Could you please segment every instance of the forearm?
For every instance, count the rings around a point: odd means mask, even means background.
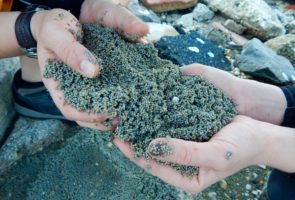
[[[295,173],[295,169],[295,129],[278,126],[267,123],[261,122],[260,126],[262,134],[265,134],[265,145],[262,149],[262,153],[260,155],[260,159],[261,164],[265,164],[283,171]]]
[[[1,12],[0,15],[0,25],[1,23],[0,33],[1,37],[0,38],[0,58],[16,56],[22,55],[23,54],[21,51],[16,39],[14,26],[17,18],[19,14],[19,12]]]
[[[261,121],[269,122],[270,123],[280,125],[283,121],[285,110],[287,106],[286,98],[285,98],[284,94],[280,88],[272,85],[260,83],[260,82],[249,80],[241,80],[241,86],[239,89],[240,94],[238,96],[242,98],[238,101],[244,106],[241,109],[242,115],[245,115]]]

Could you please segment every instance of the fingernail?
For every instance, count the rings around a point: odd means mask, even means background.
[[[160,141],[161,142],[156,142],[150,143],[150,144],[148,148],[148,153],[152,156],[167,156],[171,154],[172,153],[172,149],[166,142]]]
[[[93,77],[95,72],[96,68],[93,64],[86,60],[83,60],[80,65],[80,69],[83,74],[89,77]]]

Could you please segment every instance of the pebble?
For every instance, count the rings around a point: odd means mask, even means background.
[[[256,196],[258,196],[263,192],[261,190],[257,189],[258,190],[252,190],[254,191],[250,192]]]
[[[238,68],[234,68],[232,72],[235,76],[239,76],[240,74],[240,69]]]
[[[176,104],[179,103],[179,97],[173,97],[172,101],[174,101],[172,102]]]
[[[251,190],[252,188],[253,187],[249,184],[246,184],[246,188],[247,190]]]
[[[109,142],[108,144],[107,142],[107,147],[110,148],[114,147],[113,146],[113,143]]]
[[[161,38],[165,36],[176,36],[180,34],[171,26],[166,24],[152,23],[147,23],[147,24],[149,27],[149,33],[146,37],[147,41],[153,43],[159,41],[160,39]]]
[[[217,200],[217,193],[215,192],[209,192],[208,195],[209,199],[212,200]]]
[[[254,179],[258,178],[258,174],[254,172],[252,175]]]
[[[193,13],[193,17],[196,21],[201,22],[205,22],[211,20],[214,16],[214,12],[213,12],[204,4],[200,3],[199,2],[195,8],[194,7]]]
[[[224,26],[231,31],[234,32],[238,34],[242,34],[246,29],[245,27],[240,24],[236,23],[234,20],[229,19],[225,21]]]
[[[183,15],[179,18],[181,19],[178,19],[176,23],[177,25],[181,25],[186,28],[189,29],[192,27],[193,27],[193,14],[191,13]]]
[[[225,180],[221,180],[219,183],[220,187],[225,190],[227,189],[228,185],[226,181]]]

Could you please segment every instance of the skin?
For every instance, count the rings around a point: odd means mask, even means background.
[[[246,167],[253,165],[262,164],[279,169],[286,172],[295,172],[295,162],[293,158],[295,153],[295,130],[276,125],[282,122],[284,112],[286,108],[286,101],[282,91],[277,87],[253,81],[239,79],[227,73],[214,68],[197,64],[193,64],[182,69],[183,75],[192,75],[199,74],[229,95],[237,104],[237,108],[240,114],[233,121],[218,132],[207,142],[198,142],[188,141],[172,138],[158,138],[152,141],[151,144],[164,143],[171,148],[171,154],[165,155],[151,156],[159,160],[177,163],[183,165],[195,166],[199,167],[199,175],[190,178],[180,174],[169,166],[159,164],[154,161],[148,161],[143,158],[138,159],[134,159],[134,153],[127,142],[122,141],[118,138],[113,139],[115,143],[124,154],[131,160],[144,169],[150,165],[148,172],[160,178],[164,181],[191,193],[197,193],[203,190],[212,184],[224,178],[233,174]]]
[[[103,122],[109,117],[106,114],[98,115],[77,110],[64,103],[64,97],[61,91],[55,89],[58,83],[52,80],[42,78],[41,74],[43,73],[44,67],[48,59],[56,59],[64,62],[74,70],[89,78],[93,78],[99,75],[99,66],[95,56],[88,51],[80,42],[79,39],[82,32],[80,22],[82,23],[97,23],[107,27],[113,28],[121,32],[127,32],[129,35],[142,37],[148,33],[148,26],[134,16],[125,8],[110,1],[98,0],[85,0],[82,5],[79,21],[70,12],[60,9],[54,9],[47,11],[39,11],[32,17],[31,24],[31,30],[34,38],[37,42],[38,60],[38,65],[29,59],[23,58],[21,60],[23,64],[28,64],[22,67],[23,77],[24,80],[34,82],[42,80],[52,97],[56,105],[67,119],[72,121],[76,121],[79,125],[87,127],[94,127],[100,130],[111,130],[119,120],[115,120],[112,127],[107,127],[103,126]],[[0,24],[6,29],[0,29],[1,38],[0,39],[0,58],[16,56],[21,56],[23,55],[17,42],[14,30],[14,24],[19,12],[2,12],[0,15]],[[118,0],[117,4],[121,3]]]

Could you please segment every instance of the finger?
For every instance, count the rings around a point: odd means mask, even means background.
[[[131,148],[129,143],[121,140],[117,137],[114,137],[114,142],[119,149],[132,161],[136,163],[136,164],[144,169],[149,173],[153,175],[158,177],[164,181],[170,184],[180,188],[186,190],[187,192],[194,193],[201,191],[203,189],[201,185],[199,185],[198,181],[195,181],[196,177],[192,178],[190,178],[186,176],[181,174],[171,167],[167,165],[160,164],[152,160],[148,161],[142,158],[136,159],[134,157],[134,152]]]
[[[71,67],[72,69],[85,76],[91,78],[96,77],[99,73],[99,61],[94,54],[93,54],[81,44],[78,41],[69,39],[73,36],[69,34],[61,32],[59,35],[57,43],[49,47],[54,53],[55,54],[57,59],[62,61],[67,65]]]
[[[100,8],[98,12],[100,14],[98,18],[100,19],[100,23],[105,26],[111,28],[117,29],[119,33],[123,33],[124,36],[128,39],[132,39],[132,37],[134,37],[133,41],[134,40],[144,36],[148,33],[149,29],[148,25],[147,25],[141,20],[135,16],[128,10],[124,7],[120,5],[115,6],[112,3],[105,1]]]
[[[113,129],[111,127],[107,127],[105,126],[101,123],[92,123],[80,121],[76,121],[78,125],[82,127],[95,129],[103,131],[109,131]]]
[[[52,36],[42,40],[38,44],[38,56],[41,68],[42,69],[48,57],[45,57],[44,54],[48,55],[52,58],[63,61],[67,65],[79,73],[87,77],[92,78],[99,74],[99,59],[81,44],[77,40],[82,37],[82,31],[81,26],[77,21],[76,24],[70,21],[66,26],[65,24],[67,21],[62,21],[58,24],[57,24],[45,34],[44,32],[43,35],[50,35]],[[71,19],[66,19],[69,21]],[[80,26],[76,25],[79,24]]]
[[[51,79],[47,79],[42,77],[42,80],[44,84],[48,90],[55,104],[62,113],[65,118],[71,121],[75,121],[94,122],[103,122],[109,118],[107,114],[102,114],[90,113],[76,109],[70,105],[65,103],[63,91],[59,90],[56,89],[59,83],[58,82]]]
[[[115,117],[111,125],[111,126],[108,127],[103,124],[102,122],[109,118],[107,118],[103,121],[101,122],[91,122],[89,123],[90,122],[77,121],[78,125],[80,125],[80,126],[89,128],[96,129],[103,131],[115,131],[116,128],[119,122],[119,118],[117,117]]]
[[[229,154],[230,150],[226,150],[228,145],[213,141],[214,142],[195,142],[178,139],[159,138],[152,141],[149,146],[148,150],[150,155],[155,158],[164,161],[170,162],[177,163],[181,165],[187,165],[192,166],[205,167],[215,169],[222,169],[222,168],[228,160],[226,160],[226,156],[230,156]],[[169,148],[170,152],[165,154],[165,149]]]
[[[199,174],[193,177],[188,177],[179,173],[174,169],[167,165],[160,164],[154,161],[150,160],[148,161],[142,158],[138,159],[134,159],[134,151],[130,147],[130,142],[125,142],[121,140],[117,137],[115,137],[114,142],[121,151],[131,160],[151,174],[158,177],[164,181],[175,186],[180,188],[190,193],[195,194],[200,192],[211,185],[224,178],[237,172],[240,169],[234,169],[227,171],[218,171],[203,167],[199,168]]]

